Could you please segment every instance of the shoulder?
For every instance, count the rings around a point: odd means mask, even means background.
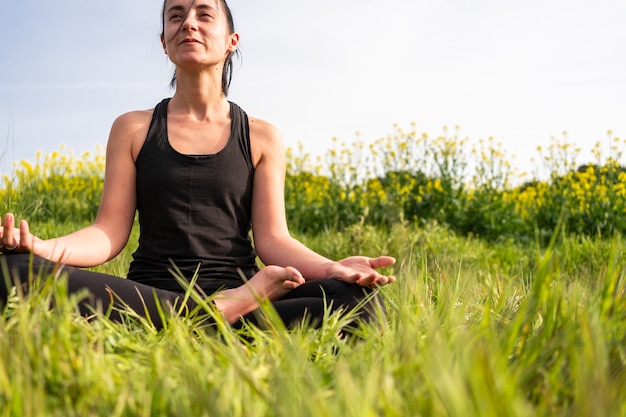
[[[277,140],[282,141],[282,137],[280,132],[278,128],[272,124],[264,120],[254,117],[249,117],[249,125],[251,138],[253,135],[255,139],[264,140]]]
[[[272,124],[264,120],[254,117],[249,116],[249,120],[250,140],[254,162],[255,165],[268,156],[276,157],[284,154],[284,145],[283,138],[278,128]]]
[[[144,126],[148,128],[151,120],[154,109],[149,109],[147,110],[138,110],[125,113],[117,117],[113,123],[112,129],[121,130],[135,129],[140,128]]]
[[[144,143],[148,132],[154,109],[148,109],[146,110],[140,110],[132,111],[122,114],[115,119],[111,128],[108,146],[122,146],[126,147],[130,146],[134,158],[137,155]]]

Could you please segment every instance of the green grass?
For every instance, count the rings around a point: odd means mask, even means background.
[[[101,316],[89,322],[74,313],[78,296],[68,297],[62,281],[42,280],[44,284],[28,298],[14,298],[0,314],[0,416],[492,416],[626,416],[626,243],[623,238],[626,169],[619,163],[626,141],[615,140],[608,160],[595,147],[596,161],[581,171],[568,144],[555,143],[541,155],[550,181],[532,180],[514,189],[506,155],[493,142],[479,145],[474,175],[462,172],[473,160],[464,141],[455,136],[432,138],[399,131],[368,148],[341,145],[318,164],[307,155],[288,157],[287,213],[295,235],[311,248],[334,259],[355,254],[396,256],[398,264],[388,269],[399,281],[381,290],[389,311],[379,324],[359,327],[357,340],[338,336],[346,320],[330,315],[318,331],[303,326],[287,333],[268,308],[269,330],[247,329],[235,331],[220,320],[217,332],[207,332],[196,319],[173,316],[161,332],[129,313],[127,322],[118,325]],[[103,153],[78,157],[57,152],[39,156],[34,165],[24,160],[0,190],[3,209],[30,220],[32,231],[43,238],[65,234],[89,223],[95,215],[102,184]],[[125,277],[137,237],[136,227],[126,248],[115,260],[93,269]]]
[[[359,328],[360,341],[337,337],[343,320],[330,316],[321,330],[302,328],[288,333],[277,323],[269,330],[246,329],[242,334],[222,325],[216,335],[201,329],[193,319],[173,317],[161,333],[137,321],[116,325],[105,319],[88,322],[74,314],[73,299],[64,296],[62,281],[44,286],[27,300],[15,300],[0,316],[0,416],[482,416],[626,416],[626,313],[624,256],[626,245],[621,236],[611,240],[560,236],[548,250],[512,242],[489,243],[470,237],[459,237],[441,226],[430,224],[421,228],[401,224],[384,230],[365,225],[313,235],[297,236],[313,249],[335,257],[356,253],[371,255],[386,253],[396,256],[399,262],[392,270],[399,282],[382,290],[389,312],[382,331],[374,325]],[[97,269],[124,275],[132,245],[119,258]],[[34,224],[31,229],[55,235],[77,227],[70,225]],[[61,301],[51,310],[47,302],[55,293]]]

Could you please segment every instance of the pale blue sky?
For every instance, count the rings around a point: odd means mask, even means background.
[[[524,166],[535,154],[535,147],[566,130],[570,141],[588,150],[611,129],[622,139],[626,136],[626,36],[626,2],[619,0],[536,0],[516,1],[494,0],[385,0],[231,0],[244,59],[237,64],[229,98],[257,117],[264,118],[278,126],[290,147],[302,141],[306,150],[318,154],[329,147],[333,136],[350,143],[358,130],[366,141],[391,134],[394,122],[407,130],[414,121],[418,131],[434,136],[442,133],[442,127],[460,125],[462,135],[474,140],[494,136],[515,157],[515,165]],[[113,118],[126,111],[153,107],[161,98],[172,94],[168,87],[172,69],[158,44],[160,1],[154,0],[34,0],[4,2],[2,9],[3,23],[0,28],[0,130],[4,162],[34,157],[36,150],[53,151],[62,143],[79,153],[105,144]]]

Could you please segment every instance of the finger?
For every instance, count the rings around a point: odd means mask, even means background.
[[[383,275],[379,275],[381,276],[378,276],[373,285],[377,286],[381,286],[386,285],[389,281],[388,277]]]
[[[12,213],[6,213],[3,229],[2,244],[6,247],[12,247],[14,244],[14,217]]]
[[[356,283],[361,286],[368,287],[376,284],[376,283],[380,276],[377,274],[369,274],[366,276],[364,276],[356,280]]]
[[[368,280],[365,280],[357,282],[357,286],[358,285],[362,287],[373,288],[378,286],[378,284],[374,281]]]
[[[4,219],[4,224],[5,226],[10,223],[12,224],[14,220],[14,216],[13,213],[9,213],[11,212],[7,213],[6,212]]]
[[[370,275],[371,279],[366,279],[359,281],[359,285],[372,287],[373,288],[377,287],[381,287],[390,283],[392,283],[396,280],[394,276],[388,276],[377,274],[373,275]]]
[[[28,222],[25,220],[21,220],[19,224],[20,228],[20,241],[19,243],[21,247],[25,249],[32,250],[33,248],[33,238],[30,233],[29,228]]]
[[[375,269],[388,266],[395,264],[396,260],[396,259],[390,256],[379,256],[381,257],[374,258],[370,258],[369,261],[371,267]]]

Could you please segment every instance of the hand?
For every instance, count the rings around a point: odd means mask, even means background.
[[[372,258],[361,256],[352,256],[343,259],[332,264],[328,269],[328,276],[337,279],[350,283],[357,284],[366,287],[375,287],[385,285],[396,281],[395,276],[387,276],[379,274],[375,269],[392,265],[397,261],[391,256],[381,256],[376,258]]]
[[[20,221],[19,226],[19,231],[17,234],[14,225],[15,219],[13,213],[7,213],[5,216],[4,223],[0,229],[0,251],[5,253],[8,252],[23,252],[27,253],[34,252],[34,248],[35,242],[41,242],[41,240],[30,233],[28,223],[24,220]]]

